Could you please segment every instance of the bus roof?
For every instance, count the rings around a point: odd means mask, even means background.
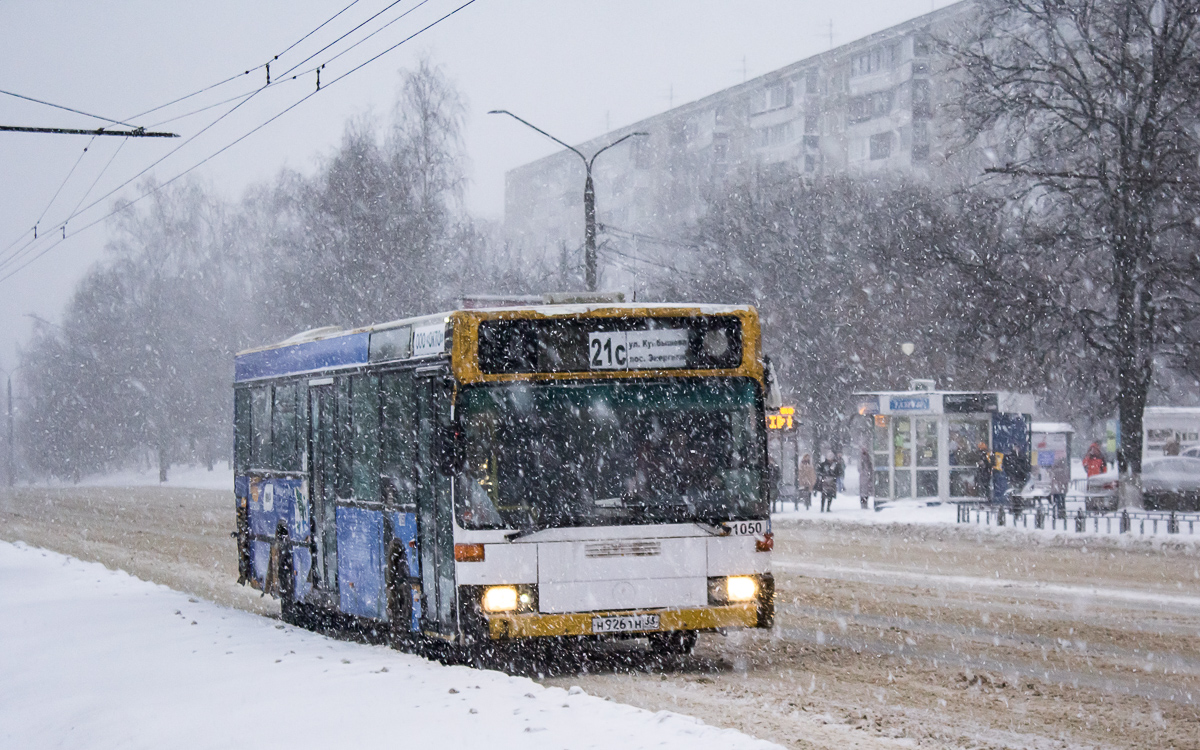
[[[455,314],[489,317],[527,316],[534,317],[572,317],[601,311],[641,315],[665,312],[675,315],[718,315],[752,311],[750,306],[680,303],[590,303],[586,304],[549,304],[520,307],[507,306],[449,311],[381,323],[347,330],[329,326],[304,331],[282,341],[238,352],[235,356],[235,383],[365,365],[370,361],[370,337],[372,333],[410,326],[415,329],[449,322]]]

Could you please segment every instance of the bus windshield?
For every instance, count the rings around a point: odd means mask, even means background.
[[[766,517],[764,489],[765,448],[758,393],[753,380],[707,378],[660,381],[629,381],[524,383],[471,387],[462,393],[459,412],[465,443],[464,465],[458,477],[457,501],[459,521],[465,529],[508,528],[527,531],[556,527],[698,522],[710,523]]]

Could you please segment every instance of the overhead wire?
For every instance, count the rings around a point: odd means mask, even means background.
[[[135,119],[202,94],[262,69],[266,63],[256,66],[217,82],[203,87],[191,93],[145,111],[129,119]],[[273,56],[274,61],[294,48],[357,4],[361,0],[351,0],[350,3],[279,53]]]
[[[136,126],[126,122],[98,115],[93,114],[72,108],[27,96],[4,90],[0,90],[0,94],[6,95],[20,99],[85,116],[136,129]]]
[[[82,211],[87,211],[107,199],[139,178],[165,160],[169,158],[231,114],[259,93],[273,85],[269,83],[241,97],[236,97],[226,102],[241,98],[236,105],[185,140],[176,147],[163,156],[159,158],[130,178],[83,208]],[[39,239],[36,235],[14,253],[9,253],[15,243],[20,241],[19,238],[0,252],[0,272],[6,266],[26,255],[32,250],[32,246]],[[223,81],[204,88],[187,96],[179,98],[168,104],[148,110],[130,119],[135,119],[149,113],[191,97],[197,94],[211,89],[259,69],[264,66],[260,65],[236,76],[229,77]],[[290,50],[332,21],[358,2],[360,0],[353,0],[330,18],[323,22],[316,28],[306,34],[299,40],[277,55],[272,59],[278,59],[278,57]],[[61,222],[54,226],[53,230],[63,229],[63,239],[65,239],[65,225],[80,212],[79,208]],[[404,0],[397,0],[384,9],[381,13],[394,6]],[[280,82],[293,81],[295,77],[288,79],[281,77]],[[352,31],[342,35],[335,42],[345,38]],[[44,251],[33,257],[37,258],[44,255]],[[370,18],[378,17],[378,12]],[[361,28],[361,24],[354,29]],[[293,66],[289,71],[298,66]],[[329,45],[321,49],[327,49]],[[9,254],[8,258],[3,256]],[[211,106],[204,109],[211,109]]]
[[[294,109],[309,99],[368,65],[460,12],[478,0],[468,0],[452,10],[379,53],[328,82],[324,87],[313,91],[195,164],[108,213],[84,225],[67,235],[66,230],[66,221],[62,222],[63,234],[50,245],[23,261],[15,268],[4,274],[4,270],[16,262],[16,257],[0,262],[0,284],[37,260],[66,240],[101,223],[121,211],[160,191],[182,177],[213,159]],[[88,205],[86,211],[112,194],[115,190]],[[121,189],[149,169],[149,167],[117,188]],[[225,116],[241,106],[241,102],[208,127],[214,125]]]
[[[147,127],[154,128],[182,119],[242,98],[254,95],[260,91],[314,72],[335,61],[431,1],[422,0],[414,6],[340,52],[318,65],[297,73],[292,73],[303,61],[286,71],[269,84],[249,92],[243,93],[189,112],[159,121]],[[329,46],[333,45],[353,32],[348,32]],[[399,3],[394,2],[385,9],[393,7]]]

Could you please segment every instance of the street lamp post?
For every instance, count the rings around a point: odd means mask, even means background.
[[[14,471],[15,465],[14,424],[12,381],[12,376],[21,366],[8,370],[1,368],[5,373],[7,382],[6,403],[6,431],[5,474],[7,486],[11,488],[15,483]]]
[[[577,149],[507,110],[492,110],[487,114],[505,114],[561,145],[582,159],[586,173],[584,193],[585,243],[585,280],[587,291],[596,291],[597,283],[596,228],[595,194],[592,167],[595,160],[600,154],[626,140],[636,136],[649,136],[647,132],[635,132],[627,134],[601,148],[592,155],[590,159]]]

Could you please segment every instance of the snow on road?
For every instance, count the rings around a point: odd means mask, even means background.
[[[0,746],[87,748],[348,747],[361,746],[611,748],[677,747],[692,750],[754,748],[761,750],[778,746],[670,712],[653,713],[562,688],[545,688],[528,679],[458,667],[447,667],[383,647],[336,641],[253,615],[201,601],[117,571],[20,544],[0,544]]]

